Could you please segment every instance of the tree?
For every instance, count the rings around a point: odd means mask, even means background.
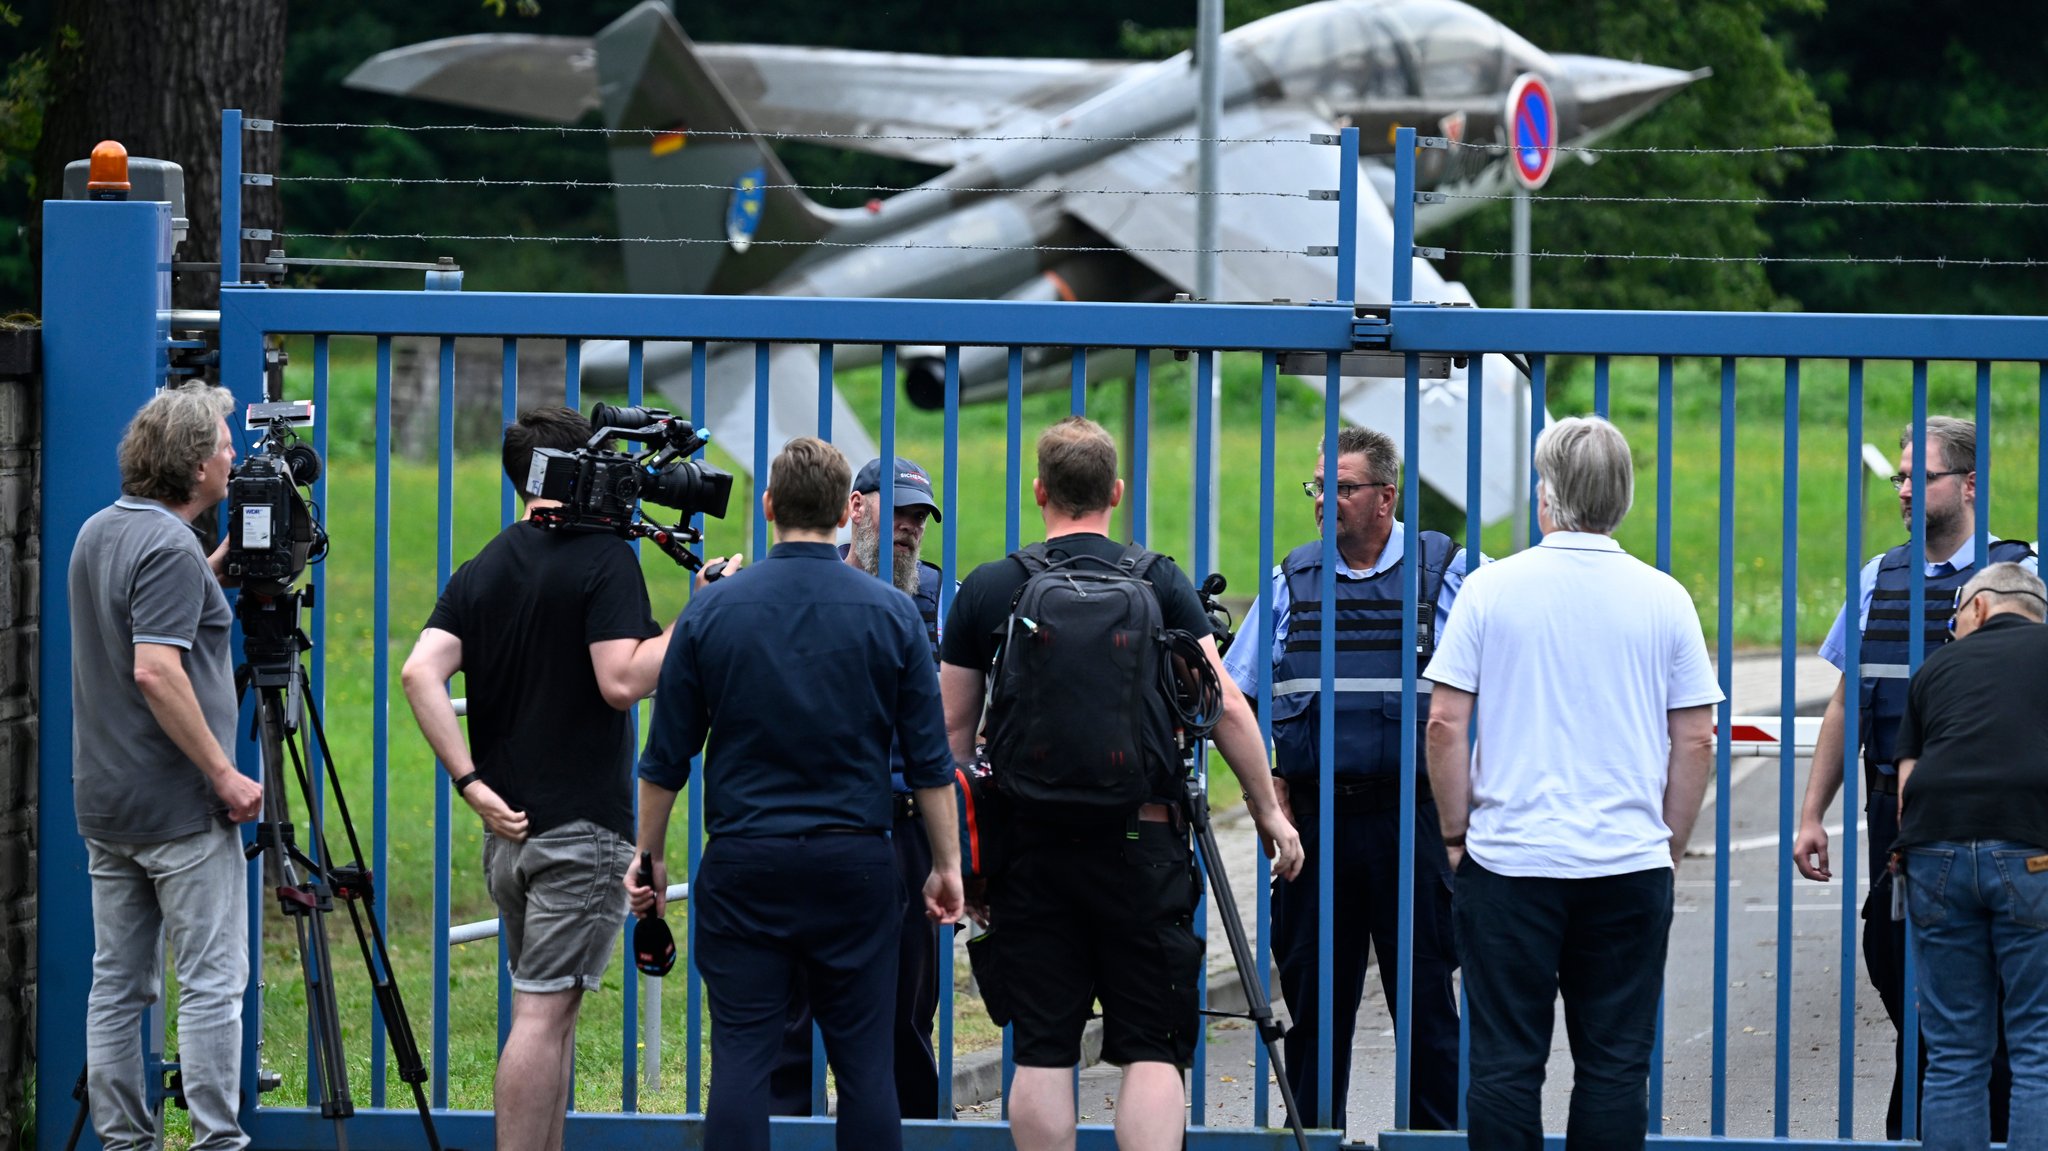
[[[37,198],[60,195],[65,164],[85,157],[100,139],[118,139],[132,155],[173,160],[184,169],[189,235],[180,256],[190,261],[217,259],[220,173],[220,109],[238,106],[251,117],[275,117],[279,111],[285,43],[285,6],[275,0],[58,0],[52,12],[42,130],[32,163]],[[276,133],[249,133],[244,140],[244,171],[275,172],[279,146]],[[276,198],[259,189],[244,197],[244,227],[277,227],[279,222]],[[177,281],[176,304],[186,307],[212,306],[216,278],[184,274]],[[40,284],[40,210],[30,211],[30,247],[37,271],[32,293]],[[261,260],[267,245],[242,243],[242,259]]]

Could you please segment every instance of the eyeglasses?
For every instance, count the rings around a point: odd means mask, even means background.
[[[1963,470],[1949,470],[1928,472],[1925,478],[1929,484],[1942,477],[1972,474],[1968,469]],[[1902,490],[1905,484],[1911,480],[1911,473],[1895,473],[1888,478],[1895,491]]]
[[[2043,600],[2044,604],[2048,604],[2048,598],[2023,589],[2017,589],[2006,591],[1990,588],[1981,588],[1967,596],[1963,595],[1965,588],[1959,586],[1955,592],[1952,612],[1946,624],[1947,629],[1951,634],[1955,633],[1957,620],[1962,609],[1978,596],[1988,592],[1992,594],[2025,596],[2039,600]]]
[[[1340,482],[1334,485],[1338,499],[1348,499],[1362,489],[1370,487],[1393,487],[1391,483],[1372,482],[1368,483],[1350,483]],[[1309,480],[1302,483],[1303,490],[1311,498],[1321,498],[1326,489],[1322,480]]]

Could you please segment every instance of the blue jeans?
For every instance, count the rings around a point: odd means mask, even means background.
[[[144,1151],[155,1146],[154,1118],[148,1105],[141,1044],[143,1011],[157,1000],[162,981],[162,941],[169,944],[179,982],[177,1051],[192,1128],[192,1151],[237,1151],[249,1141],[239,1126],[243,995],[249,975],[246,865],[237,831],[217,826],[187,837],[155,844],[129,844],[86,839],[94,931],[93,977],[85,1019],[89,1098],[96,1132],[107,1151]]]
[[[1997,1034],[1999,989],[2004,988],[2004,1020],[2012,1073],[2010,1151],[2048,1151],[2048,862],[2030,870],[2028,860],[2048,858],[2048,849],[2009,841],[1938,842],[1906,849],[1907,902],[1913,929],[1910,942],[1918,969],[1921,1030],[1928,1057],[1922,1113],[1925,1149],[1984,1149],[1990,1142],[1988,1086]]]
[[[1510,877],[1491,872],[1468,856],[1457,871],[1453,900],[1456,941],[1469,998],[1470,1074],[1467,1102],[1470,1151],[1542,1151],[1541,1097],[1557,999],[1561,994],[1575,1068],[1565,1143],[1574,1151],[1642,1151],[1647,1129],[1647,1087],[1673,907],[1673,872],[1668,867],[1597,878]]]

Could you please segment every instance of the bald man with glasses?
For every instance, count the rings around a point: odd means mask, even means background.
[[[1863,908],[1865,969],[1899,1035],[1886,1127],[1887,1139],[1901,1139],[1902,1109],[1905,925],[1891,918],[1891,877],[1886,866],[1896,840],[1899,785],[1897,737],[1907,702],[1911,644],[1911,557],[1909,540],[1868,561],[1860,577],[1859,729],[1856,738],[1863,756],[1871,890]],[[1971,421],[1938,416],[1928,418],[1926,473],[1920,490],[1913,485],[1912,427],[1902,430],[1899,472],[1891,477],[1904,526],[1912,530],[1916,497],[1924,506],[1923,650],[1929,657],[1951,639],[1948,625],[1957,608],[1956,593],[1984,566],[1975,544],[1977,429]],[[1793,859],[1801,875],[1826,883],[1832,878],[1824,819],[1843,781],[1847,677],[1842,678],[1828,703],[1816,741]],[[2034,550],[2024,542],[1993,540],[1988,548],[1991,563],[2016,562],[2029,571],[2038,571]],[[1818,654],[1839,669],[1846,668],[1846,612],[1839,614]],[[1994,1127],[2003,1131],[2004,1062],[2000,1059],[1994,1077]]]

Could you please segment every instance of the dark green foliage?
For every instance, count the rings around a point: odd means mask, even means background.
[[[1793,52],[1833,111],[1838,140],[1843,144],[2048,145],[2048,86],[2041,82],[2041,62],[2048,49],[2048,8],[2032,0],[1919,0],[1834,0],[1824,13],[1794,25]],[[2048,212],[2032,209],[1830,208],[1776,208],[1763,218],[1787,255],[1986,259],[2038,258],[2048,253]],[[2042,270],[1790,264],[1772,269],[1772,284],[1811,307],[1831,310],[2040,314],[2048,310],[2048,277]],[[1955,155],[1878,152],[1818,157],[1786,185],[1788,195],[1833,200],[2048,201],[2048,154]]]

